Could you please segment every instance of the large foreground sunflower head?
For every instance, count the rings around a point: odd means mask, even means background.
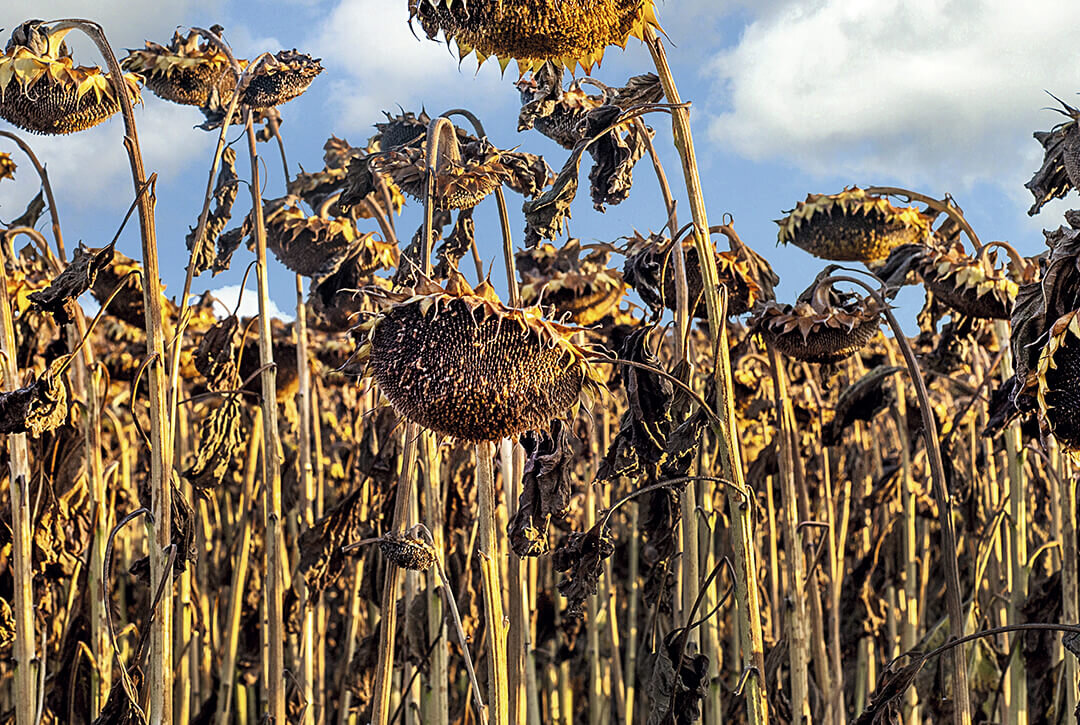
[[[608,46],[624,47],[630,37],[644,38],[647,28],[659,28],[654,0],[409,0],[410,18],[418,20],[427,37],[435,39],[441,31],[446,40],[456,43],[461,59],[473,53],[481,63],[493,55],[504,69],[511,60],[516,60],[522,71],[539,68],[546,61],[572,69],[579,65],[587,72],[600,62]]]
[[[583,396],[599,390],[600,373],[589,363],[590,350],[572,341],[580,329],[552,322],[537,307],[511,308],[504,305],[487,282],[473,290],[459,273],[452,272],[445,287],[425,279],[403,292],[381,292],[383,310],[353,330],[361,339],[352,365],[363,365],[365,374],[373,376],[384,395],[403,417],[436,432],[470,442],[494,441],[530,430],[545,430],[550,421],[575,408]]]
[[[0,116],[17,127],[36,133],[54,135],[68,134],[87,129],[99,124],[121,109],[108,74],[97,67],[76,66],[64,41],[70,27],[54,31],[39,21],[29,21],[15,28],[0,61]],[[138,76],[126,73],[123,80],[133,101],[139,102]]]

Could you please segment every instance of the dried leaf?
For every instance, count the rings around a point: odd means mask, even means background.
[[[53,279],[47,288],[30,294],[29,299],[40,309],[51,313],[58,324],[68,324],[74,319],[74,306],[78,297],[90,289],[94,284],[100,271],[112,262],[114,253],[115,241],[102,249],[87,248],[81,245],[75,252],[71,261],[57,277]]]
[[[564,576],[558,583],[559,592],[568,599],[568,615],[572,617],[582,617],[584,603],[588,597],[597,593],[599,579],[604,570],[603,562],[614,553],[614,545],[607,527],[600,528],[600,523],[585,532],[571,532],[552,554],[552,564],[556,571],[563,572]]]
[[[183,475],[196,489],[203,490],[215,489],[220,486],[233,464],[233,458],[244,442],[243,432],[241,428],[241,415],[243,408],[239,395],[228,395],[223,398],[197,428],[198,436],[197,460]]]
[[[215,251],[215,245],[231,218],[233,205],[237,196],[239,179],[235,165],[236,153],[231,147],[227,147],[222,153],[220,169],[214,192],[215,207],[208,214],[203,236],[200,243],[199,254],[192,257],[193,275],[197,276],[212,268],[216,268],[219,264]],[[186,238],[187,250],[193,251],[196,243],[195,238],[197,227],[191,229]],[[224,263],[227,269],[228,264],[227,259]]]
[[[916,656],[909,665],[899,666],[894,662],[884,669],[879,677],[875,691],[871,696],[867,707],[859,717],[854,721],[853,725],[890,725],[899,724],[905,694],[924,665],[926,659]]]
[[[23,387],[10,392],[0,393],[0,433],[29,433],[35,437],[59,427],[68,418],[68,391],[60,370],[68,358],[62,357],[54,360],[40,378]]]
[[[538,556],[548,551],[547,530],[551,517],[563,518],[568,510],[572,489],[572,476],[575,460],[569,427],[559,420],[553,420],[550,433],[528,432],[521,438],[527,456],[522,479],[522,491],[517,509],[508,527],[511,546],[518,557]]]
[[[362,487],[357,487],[313,526],[301,533],[300,546],[301,556],[297,571],[307,582],[309,607],[317,604],[326,588],[334,582],[344,570],[346,557],[341,548],[357,539]]]

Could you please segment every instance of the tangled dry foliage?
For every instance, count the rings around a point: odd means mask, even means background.
[[[2,227],[0,432],[6,441],[0,490],[0,708],[3,722],[85,725],[281,723],[755,723],[1065,722],[1078,716],[1077,455],[1080,439],[1080,211],[1046,234],[1047,252],[1025,259],[1005,243],[983,244],[954,201],[887,187],[808,195],[780,223],[779,238],[827,260],[864,264],[863,273],[831,265],[791,304],[775,300],[776,274],[728,223],[708,229],[688,162],[687,191],[695,223],[681,228],[645,114],[669,111],[684,155],[687,133],[650,0],[599,2],[617,26],[580,32],[528,40],[537,12],[509,12],[493,0],[412,0],[411,15],[428,35],[450,34],[461,52],[522,61],[520,130],[544,133],[570,152],[556,175],[540,155],[499,149],[467,111],[468,129],[412,111],[373,120],[376,134],[358,146],[331,135],[319,170],[269,179],[283,195],[263,201],[255,153],[285,155],[277,106],[304,92],[322,66],[296,50],[237,61],[214,25],[133,52],[110,72],[73,64],[61,29],[33,21],[17,28],[0,63],[0,118],[35,132],[72,132],[124,109],[116,93],[137,95],[133,70],[160,99],[202,106],[212,133],[246,122],[254,178],[246,178],[232,147],[217,148],[204,206],[188,236],[189,276],[178,303],[144,277],[158,263],[140,197],[154,181],[135,176],[144,257],[129,259],[110,244],[67,252],[47,176],[25,140],[2,129],[31,163],[0,153],[0,182],[43,187],[24,215]],[[587,246],[566,234],[587,151],[591,199],[598,208],[624,201],[649,154],[669,212],[658,228]],[[506,214],[505,187],[522,196],[526,231],[517,249],[505,222],[506,296],[458,268],[468,255],[478,264],[472,208],[489,198]],[[215,315],[210,294],[186,303],[193,276],[227,268],[254,249],[263,312],[255,318]],[[1077,188],[1080,114],[1065,106],[1065,123],[1039,134],[1046,161],[1028,185],[1040,206]],[[564,77],[630,36],[643,37],[658,67],[618,85]],[[298,317],[286,325],[265,314],[267,249],[297,276]],[[915,336],[903,336],[888,302],[904,284],[927,290]],[[428,221],[400,246],[395,226],[408,196],[427,206]],[[581,14],[580,0],[522,5]],[[102,309],[92,321],[82,310],[89,293]],[[35,230],[48,209],[51,239]],[[166,446],[159,472],[153,447]]]

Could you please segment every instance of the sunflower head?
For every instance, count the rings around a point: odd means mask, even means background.
[[[1053,435],[1060,445],[1075,457],[1080,455],[1080,315],[1076,310],[1061,317],[1051,326],[1049,339],[1041,351],[1037,369],[1038,389],[1037,395],[1040,425],[1045,432]]]
[[[253,110],[265,109],[278,106],[303,94],[315,78],[324,70],[319,59],[290,49],[267,57],[259,66],[243,91],[241,102]]]
[[[384,310],[353,330],[361,339],[352,364],[363,365],[398,412],[406,418],[430,430],[469,442],[492,441],[539,429],[576,406],[582,393],[598,388],[599,374],[589,362],[589,351],[571,341],[580,330],[545,319],[539,307],[507,308],[486,282],[474,290],[453,270],[445,288],[423,278],[416,286],[401,293],[382,292]]]
[[[1038,267],[1018,258],[1005,265],[998,264],[995,252],[972,257],[965,252],[962,244],[956,243],[946,248],[929,248],[918,264],[919,273],[927,287],[935,296],[951,308],[967,316],[983,319],[1008,319],[1020,285],[1036,281]]]
[[[0,181],[7,179],[14,179],[14,175],[16,170],[16,164],[9,153],[4,152],[0,152]]]
[[[756,331],[785,355],[802,361],[820,363],[835,363],[848,357],[864,347],[878,333],[880,309],[873,299],[839,291],[833,287],[815,282],[797,301],[795,305],[781,304],[771,301],[759,306],[755,312],[753,324]]]
[[[161,98],[181,105],[205,106],[210,103],[214,93],[225,99],[231,94],[235,86],[235,76],[226,55],[209,42],[200,42],[200,34],[193,30],[185,36],[176,31],[170,43],[164,46],[147,40],[144,49],[132,50],[120,64],[126,70],[140,74],[145,80],[147,87]]]
[[[522,71],[537,68],[547,61],[573,69],[579,65],[587,72],[600,62],[607,47],[615,45],[623,48],[631,36],[643,39],[647,28],[659,28],[654,0],[476,0],[410,0],[410,19],[417,20],[429,38],[434,39],[442,32],[446,40],[454,42],[462,59],[473,53],[481,63],[493,55],[504,69],[511,60],[516,60]]]
[[[897,208],[886,198],[870,194],[857,187],[851,187],[837,194],[811,194],[784,218],[776,222],[780,227],[778,238],[780,243],[792,243],[818,257],[835,261],[879,262],[887,258],[892,249],[903,244],[926,243],[932,234],[931,218],[913,207]]]
[[[102,122],[121,109],[108,75],[97,67],[75,66],[63,39],[70,29],[52,31],[38,21],[31,21],[16,28],[4,54],[0,56],[0,116],[19,128],[35,133],[57,135],[72,133],[90,128]],[[136,75],[125,73],[124,81],[134,103],[140,101]]]
[[[366,262],[373,269],[384,266],[391,266],[396,258],[389,244],[379,248],[369,243],[373,235],[361,235],[350,217],[332,217],[310,216],[301,209],[296,197],[285,197],[266,204],[266,226],[268,247],[286,267],[300,275],[319,278],[332,274],[347,259],[363,249],[368,250]]]
[[[664,236],[654,234],[646,238],[637,233],[628,242],[624,274],[627,281],[653,310],[668,309],[674,311],[677,305],[677,295],[672,242]],[[716,261],[719,283],[727,289],[729,315],[743,315],[767,296],[755,276],[747,259],[735,251],[716,252]],[[691,315],[699,319],[707,319],[707,304],[704,298],[704,287],[697,249],[692,239],[681,240],[684,257]]]
[[[573,239],[561,248],[546,243],[516,253],[517,266],[522,278],[521,294],[522,302],[527,305],[553,306],[558,315],[569,315],[573,322],[580,325],[592,325],[613,312],[626,292],[621,273],[607,267],[611,249],[601,247],[582,258],[579,240]]]
[[[388,532],[379,538],[379,546],[385,557],[399,567],[406,569],[418,571],[428,570],[437,560],[437,553],[433,546],[417,531],[418,526],[400,533],[394,532]]]

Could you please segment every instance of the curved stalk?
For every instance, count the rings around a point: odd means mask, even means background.
[[[950,637],[957,639],[964,637],[964,621],[955,535],[950,494],[947,489],[936,424],[932,412],[928,391],[917,360],[912,349],[891,309],[880,293],[860,279],[848,276],[837,275],[827,277],[818,283],[820,288],[838,281],[858,285],[878,304],[887,321],[902,352],[917,395],[923,426],[923,434],[932,475],[933,491],[937,505],[942,539],[942,556],[945,573],[945,584]],[[971,725],[971,712],[966,663],[963,648],[956,648],[952,653],[954,720],[958,725]]]
[[[983,246],[981,241],[958,207],[953,203],[951,198],[942,201],[918,192],[896,187],[872,186],[865,189],[866,193],[882,196],[898,196],[909,202],[916,202],[923,203],[935,211],[944,213],[959,225],[977,250],[981,250]]]
[[[0,136],[12,140],[29,159],[38,174],[48,207],[53,235],[59,257],[62,262],[67,263],[67,258],[56,203],[46,169],[41,163],[29,145],[14,133],[4,130],[0,130]]]
[[[153,543],[150,547],[151,589],[161,589],[160,614],[152,622],[149,679],[151,725],[172,725],[172,625],[173,611],[172,572],[168,554],[171,543],[171,519],[172,487],[170,469],[172,458],[172,441],[170,423],[166,411],[167,388],[164,365],[165,324],[162,306],[162,296],[157,283],[160,277],[154,216],[156,196],[152,185],[149,192],[138,194],[138,204],[144,275],[143,296],[147,350],[149,360],[150,470],[151,507],[154,523]],[[52,25],[77,28],[91,39],[105,60],[109,71],[109,81],[118,100],[125,128],[124,146],[127,152],[134,189],[137,193],[143,189],[146,180],[132,105],[121,68],[100,25],[89,20],[66,19]]]

